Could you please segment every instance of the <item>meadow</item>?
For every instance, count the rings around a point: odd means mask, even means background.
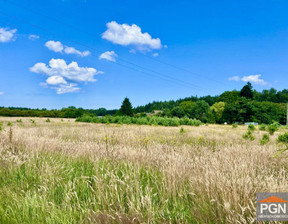
[[[284,192],[288,190],[287,161],[287,151],[275,157],[278,146],[276,138],[286,130],[282,129],[271,135],[268,144],[259,144],[263,134],[268,132],[257,129],[253,131],[254,141],[242,137],[247,131],[247,126],[215,125],[187,126],[171,127],[139,125],[80,123],[72,119],[21,118],[2,117],[0,121],[2,125],[0,132],[0,223],[127,223],[255,223],[256,192]]]

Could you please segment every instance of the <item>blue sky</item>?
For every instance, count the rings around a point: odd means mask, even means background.
[[[133,106],[143,105],[154,100],[165,100],[176,99],[194,95],[216,95],[228,90],[239,89],[249,80],[258,91],[273,87],[279,90],[287,88],[288,61],[288,2],[284,0],[194,1],[135,1],[53,0],[47,1],[25,0],[21,1],[11,0],[0,0],[0,106],[19,106],[37,108],[60,108],[72,105],[85,108],[119,108],[124,97],[130,97]]]

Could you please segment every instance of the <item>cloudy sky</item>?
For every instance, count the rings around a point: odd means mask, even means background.
[[[36,108],[60,108],[72,105],[87,108],[105,107],[109,109],[118,108],[125,97],[129,97],[134,106],[145,104],[154,100],[171,100],[193,95],[216,95],[226,90],[240,89],[249,80],[257,90],[274,87],[279,90],[287,87],[288,61],[288,2],[284,0],[255,0],[193,1],[189,0],[177,1],[132,1],[62,0],[39,1],[33,0],[0,0],[0,106],[20,106]]]

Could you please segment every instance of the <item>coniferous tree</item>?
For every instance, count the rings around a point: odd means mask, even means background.
[[[240,96],[244,97],[248,99],[253,99],[253,90],[252,90],[253,88],[251,83],[249,82],[241,89],[240,94]]]
[[[124,100],[120,109],[120,113],[123,115],[129,116],[133,116],[134,112],[133,114],[133,110],[132,105],[127,97]]]

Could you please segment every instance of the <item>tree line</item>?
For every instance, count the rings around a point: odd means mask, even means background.
[[[59,110],[36,109],[8,107],[0,107],[0,116],[45,117],[76,118],[84,115],[95,116],[104,116],[108,115],[138,117],[153,116],[173,118],[172,117],[196,119],[204,123],[222,123],[226,122],[231,124],[234,123],[255,122],[269,124],[274,122],[278,122],[282,124],[286,124],[286,105],[288,101],[288,89],[278,91],[273,88],[260,92],[253,90],[253,86],[248,82],[240,91],[236,90],[231,91],[227,91],[218,96],[205,96],[201,97],[193,96],[177,100],[163,101],[157,101],[133,108],[129,99],[125,98],[120,109],[110,110],[106,110],[105,108],[91,109],[76,108],[72,106],[67,108],[63,108]],[[154,113],[155,110],[159,113]]]

